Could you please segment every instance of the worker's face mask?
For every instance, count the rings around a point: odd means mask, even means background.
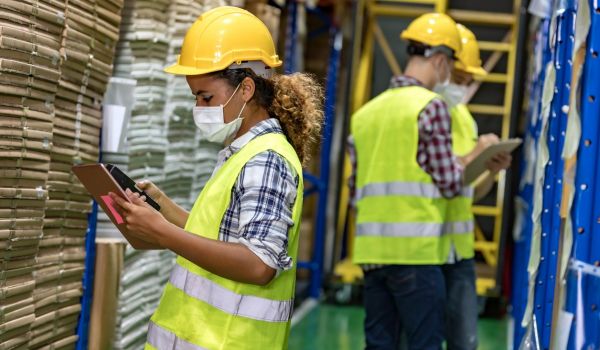
[[[231,100],[238,90],[241,84],[236,87],[236,88],[231,96],[224,105],[216,106],[197,106],[193,108],[193,115],[194,121],[199,130],[199,136],[204,140],[211,142],[222,144],[230,142],[240,129],[243,119],[241,115],[246,105],[246,101],[235,119],[229,123],[225,123],[224,116],[224,108]]]
[[[441,95],[447,104],[450,109],[457,105],[461,103],[463,99],[467,92],[468,87],[465,85],[459,85],[454,83],[450,83],[440,91],[434,91]]]

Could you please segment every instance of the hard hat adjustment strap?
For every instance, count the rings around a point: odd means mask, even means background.
[[[227,69],[233,70],[234,69],[242,69],[246,68],[250,69],[257,75],[263,78],[268,79],[273,75],[273,69],[265,64],[264,62],[260,61],[243,61],[239,63],[234,63],[230,65]]]

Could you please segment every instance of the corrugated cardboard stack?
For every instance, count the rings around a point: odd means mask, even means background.
[[[26,348],[35,335],[31,331],[31,325],[35,320],[34,292],[35,284],[33,276],[35,261],[42,232],[44,212],[47,197],[46,184],[48,178],[54,109],[53,103],[60,75],[60,39],[63,28],[64,4],[58,1],[52,3],[41,1],[34,7],[27,1],[3,0],[0,4],[0,132],[0,246],[0,349]]]
[[[85,1],[70,0],[65,10],[65,25],[62,34],[61,52],[62,58],[60,67],[61,75],[55,100],[55,116],[53,120],[53,140],[49,176],[47,183],[48,195],[44,223],[44,234],[39,247],[34,274],[36,285],[34,295],[36,319],[31,326],[32,337],[29,348],[68,346],[76,341],[75,331],[80,310],[81,282],[84,270],[85,238],[88,224],[86,215],[91,209],[91,197],[71,172],[72,165],[84,162],[97,162],[101,120],[101,99],[112,71],[113,54],[117,42],[122,0],[107,0]]]

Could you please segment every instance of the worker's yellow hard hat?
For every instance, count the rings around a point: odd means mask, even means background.
[[[457,23],[457,28],[461,38],[462,48],[461,52],[457,56],[458,60],[454,63],[456,68],[480,77],[487,75],[486,70],[482,68],[481,63],[479,46],[475,36],[472,31],[471,31],[463,25]]]
[[[255,70],[279,67],[282,63],[276,52],[272,36],[264,23],[250,12],[240,8],[228,6],[222,6],[206,12],[198,18],[187,32],[183,42],[181,53],[177,59],[177,63],[165,69],[165,72],[180,75],[200,75],[236,67],[243,68],[247,62],[260,64],[249,66]]]
[[[446,46],[454,51],[455,57],[461,50],[461,43],[460,36],[456,27],[455,21],[447,15],[440,13],[427,13],[417,18],[410,23],[406,30],[402,31],[400,37],[405,40],[413,41],[433,47],[440,46]]]

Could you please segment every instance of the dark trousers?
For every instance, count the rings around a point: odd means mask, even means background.
[[[365,272],[364,303],[366,311],[365,326],[366,350],[398,350],[401,332],[406,333],[408,350],[440,350],[443,341],[444,327],[444,312],[446,293],[444,278],[441,266],[433,266],[429,265],[419,266],[391,265]]]
[[[466,259],[453,264],[442,265],[442,269],[444,276],[447,290],[446,301],[446,312],[445,316],[446,320],[446,334],[447,350],[473,350],[477,349],[477,330],[478,308],[476,289],[475,263],[473,259]]]

